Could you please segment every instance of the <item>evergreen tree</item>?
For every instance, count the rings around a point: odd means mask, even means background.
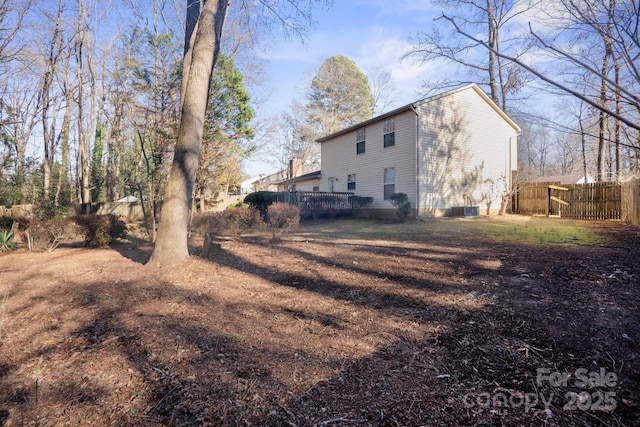
[[[240,171],[240,162],[253,148],[243,143],[254,136],[254,130],[249,124],[256,114],[250,105],[250,96],[244,85],[244,77],[235,66],[234,59],[220,52],[215,70],[212,75],[209,91],[209,101],[206,110],[201,156],[195,186],[203,207],[204,193],[208,190],[213,193],[226,192],[231,183],[239,181]]]
[[[355,62],[345,56],[338,55],[329,58],[322,63],[316,76],[312,80],[307,107],[310,113],[310,119],[316,126],[321,136],[335,132],[370,118],[374,114],[375,101],[371,91],[367,77],[360,71]]]

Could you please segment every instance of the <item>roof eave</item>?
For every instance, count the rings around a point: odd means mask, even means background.
[[[518,133],[521,133],[521,128],[475,83],[471,83],[460,87],[437,94],[403,106],[388,112],[359,123],[339,131],[316,140],[317,143],[322,143],[347,133],[351,132],[356,129],[387,118],[409,110],[413,110],[416,106],[436,100],[467,89],[472,88]]]

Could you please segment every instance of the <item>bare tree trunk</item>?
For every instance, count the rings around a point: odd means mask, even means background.
[[[206,205],[204,191],[201,189],[199,192],[199,200],[200,210],[201,212],[205,212],[206,209]]]
[[[621,121],[616,118],[614,123],[615,159],[615,166],[616,180],[621,181],[621,162],[620,153],[621,131]],[[615,91],[615,109],[617,114],[622,114],[622,105],[621,92],[616,86]],[[618,86],[621,84],[620,69],[620,65],[618,59],[614,58],[615,79]]]
[[[606,126],[607,116],[603,110],[599,110],[598,127],[598,140],[597,163],[597,181],[600,182],[604,180],[604,153],[606,134]],[[600,97],[599,102],[603,107],[606,107],[607,101],[607,92],[608,88],[606,80],[603,78],[601,81]],[[602,76],[606,75],[610,54],[611,53],[607,50],[603,59],[602,66]]]
[[[43,137],[44,145],[43,174],[43,192],[44,202],[48,203],[50,198],[51,184],[52,165],[55,154],[57,142],[55,132],[55,126],[57,118],[57,103],[50,98],[59,59],[62,49],[63,5],[62,0],[58,4],[58,9],[54,29],[51,40],[45,73],[43,77],[41,89]]]
[[[189,256],[187,241],[188,216],[202,140],[204,120],[208,98],[208,92],[212,71],[216,61],[220,46],[220,40],[229,0],[208,0],[204,3],[195,25],[187,23],[186,38],[189,38],[189,27],[194,28],[195,35],[191,37],[185,58],[184,70],[189,72],[183,76],[182,86],[181,117],[174,157],[168,182],[156,244],[149,263],[160,267],[176,264]],[[187,5],[191,6],[192,0],[187,0]]]
[[[586,136],[583,123],[582,117],[580,117],[578,123],[579,123],[580,131],[581,144],[582,154],[582,162],[583,170],[585,181],[586,183],[588,171],[587,167],[586,144]]]
[[[491,93],[491,97],[494,102],[504,108],[502,104],[498,93],[496,73],[496,55],[493,50],[497,50],[497,30],[495,27],[495,22],[493,14],[493,10],[491,4],[491,0],[486,0],[486,7],[488,31],[488,42],[492,49],[489,52],[489,62],[488,66],[489,82]]]
[[[59,207],[60,201],[60,197],[62,192],[62,188],[68,181],[69,153],[70,126],[71,120],[72,91],[68,87],[65,96],[65,111],[62,124],[61,135],[61,165],[59,170],[55,196],[54,199],[54,205]],[[65,82],[68,82],[68,69],[65,69]]]

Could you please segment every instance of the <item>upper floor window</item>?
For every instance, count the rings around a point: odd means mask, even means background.
[[[365,128],[361,128],[356,131],[356,154],[361,154],[365,153],[365,139],[366,135],[365,132]]]
[[[355,190],[356,188],[356,175],[354,174],[349,174],[347,178],[347,190]]]
[[[384,122],[383,129],[384,147],[389,147],[395,145],[395,119],[389,119]]]

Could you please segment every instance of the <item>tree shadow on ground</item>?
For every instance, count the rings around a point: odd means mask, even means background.
[[[0,371],[0,410],[11,413],[6,418],[16,426],[22,413],[23,422],[142,425],[479,425],[633,425],[637,422],[640,381],[636,349],[632,341],[619,339],[623,334],[633,335],[640,320],[637,285],[638,268],[629,251],[602,248],[592,251],[557,248],[533,253],[507,245],[474,253],[443,244],[423,249],[339,244],[332,253],[326,243],[241,244],[228,242],[210,261],[194,257],[185,264],[162,275],[146,269],[132,269],[131,276],[64,275],[59,285],[51,286],[47,269],[32,269],[12,285],[11,298],[22,302],[7,309],[12,326],[33,324],[10,342],[13,350]],[[618,407],[612,414],[597,410],[565,410],[566,393],[585,392],[572,382],[566,388],[536,383],[537,368],[552,368],[554,372],[573,372],[581,366],[595,372],[601,367],[619,376],[618,386],[586,391],[615,391]],[[139,250],[127,260],[144,259],[148,252]],[[542,400],[552,393],[556,394],[547,411]],[[405,274],[390,268],[401,260]],[[98,264],[85,266],[91,273],[103,268]],[[522,398],[538,399],[526,409]],[[28,283],[41,283],[42,289],[29,288]],[[41,384],[38,400],[33,385]],[[499,268],[486,261],[501,260]]]

